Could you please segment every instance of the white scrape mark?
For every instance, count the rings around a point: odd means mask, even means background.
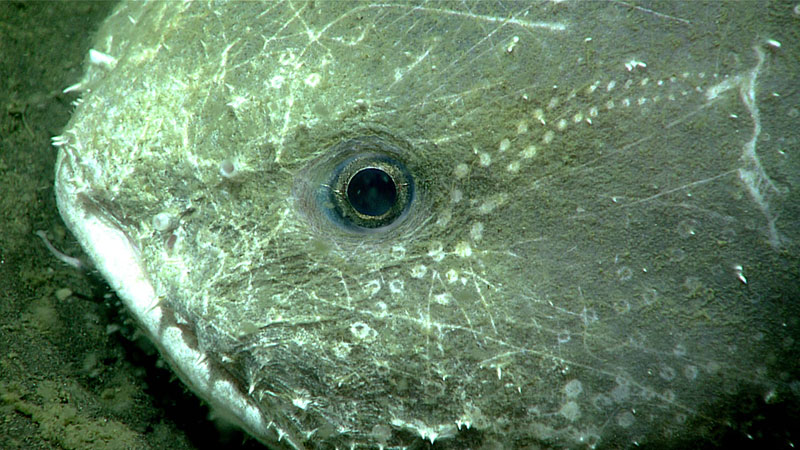
[[[756,151],[756,144],[761,132],[761,125],[759,111],[756,99],[757,79],[765,58],[764,51],[756,45],[755,50],[758,58],[758,62],[748,75],[742,78],[740,86],[740,95],[753,121],[753,133],[751,139],[743,146],[742,159],[746,167],[739,168],[739,177],[746,187],[751,197],[761,210],[767,221],[769,241],[774,248],[780,247],[782,240],[775,223],[777,218],[770,210],[770,206],[766,196],[770,192],[779,192],[777,188],[767,175]]]
[[[557,22],[540,22],[528,21],[515,18],[483,15],[476,14],[459,11],[424,7],[418,7],[414,9],[420,11],[424,11],[470,18],[492,23],[517,25],[524,28],[535,29],[543,29],[553,31],[564,31],[567,27],[565,24]]]

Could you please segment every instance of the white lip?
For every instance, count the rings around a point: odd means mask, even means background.
[[[156,294],[155,289],[139,257],[139,251],[122,230],[113,224],[110,215],[104,217],[104,212],[88,201],[90,197],[72,171],[72,167],[76,162],[68,142],[64,142],[59,151],[56,167],[55,189],[58,208],[64,221],[104,278],[117,294],[173,369],[194,392],[214,407],[216,412],[231,420],[263,442],[274,442],[278,439],[285,441],[295,448],[303,448],[295,440],[273,422],[267,422],[259,407],[234,381],[228,372],[197,347],[193,329],[188,323],[179,319]]]

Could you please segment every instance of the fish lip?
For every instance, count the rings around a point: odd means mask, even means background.
[[[241,387],[239,382],[212,357],[197,346],[193,326],[186,326],[187,321],[178,319],[174,310],[159,296],[141,260],[139,249],[120,226],[112,221],[95,204],[85,201],[92,196],[74,171],[76,160],[70,148],[60,148],[57,159],[55,182],[55,192],[58,209],[63,220],[99,272],[114,291],[182,381],[219,412],[262,442],[277,442],[273,427],[252,398]],[[283,432],[282,439],[296,440]]]

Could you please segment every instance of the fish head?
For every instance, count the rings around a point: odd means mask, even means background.
[[[331,445],[406,446],[423,440],[463,445],[470,440],[514,446],[533,441],[549,445],[624,445],[678,433],[734,379],[773,387],[773,377],[758,356],[768,350],[758,336],[775,335],[770,307],[755,312],[747,271],[787,245],[777,210],[782,191],[760,159],[761,139],[758,80],[765,73],[768,47],[749,38],[714,41],[712,16],[661,12],[612,3],[456,4],[227,3],[122,4],[98,35],[99,58],[90,65],[83,86],[85,92],[61,144],[57,177],[59,206],[67,224],[183,381],[264,443],[298,448]]]

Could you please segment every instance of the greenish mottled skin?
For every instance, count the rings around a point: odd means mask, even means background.
[[[497,12],[487,4],[347,4],[337,2],[209,5],[204,3],[123,4],[100,31],[94,48],[117,59],[113,67],[89,66],[85,94],[65,135],[74,170],[91,207],[121,228],[138,250],[159,297],[196,338],[195,345],[234,376],[267,416],[305,446],[408,445],[421,438],[457,446],[474,439],[510,448],[535,442],[558,446],[621,443],[676,433],[727,382],[749,381],[769,389],[775,379],[762,363],[764,332],[771,335],[769,307],[753,316],[750,292],[740,278],[760,259],[780,249],[782,224],[775,211],[752,200],[755,191],[769,204],[780,195],[763,169],[756,188],[746,185],[738,169],[755,169],[745,144],[757,136],[756,117],[739,95],[762,71],[752,36],[712,43],[712,15],[680,19],[680,10],[659,15],[608,4],[513,4]],[[312,197],[339,156],[330,149],[344,141],[371,135],[397,146],[418,188],[413,206],[401,224],[358,233],[333,223]],[[156,230],[152,218],[164,212],[174,225]],[[233,176],[221,176],[220,166],[234,163]]]

